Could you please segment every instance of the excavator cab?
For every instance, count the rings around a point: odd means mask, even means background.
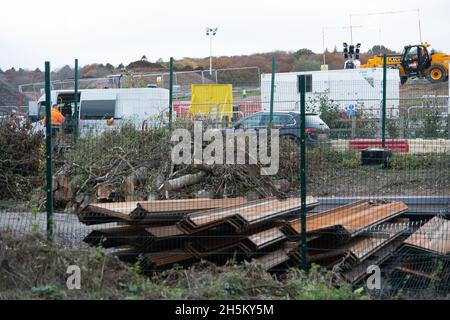
[[[416,77],[421,78],[426,76],[426,70],[431,66],[431,59],[426,46],[420,45],[416,45],[414,46],[406,46],[404,51],[402,55],[402,60],[401,64],[405,72],[404,76],[405,78]]]
[[[425,43],[425,44],[410,46],[406,46],[402,56],[401,68],[400,72],[402,84],[406,82],[409,77],[425,78],[432,83],[436,83],[446,81],[448,76],[448,70],[445,65],[444,62],[447,56],[441,53],[430,54],[428,50],[429,44]]]

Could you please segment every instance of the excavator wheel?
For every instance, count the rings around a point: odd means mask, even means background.
[[[448,76],[445,68],[441,66],[437,65],[430,67],[427,73],[427,80],[432,83],[436,83],[443,82],[447,79],[447,75]]]

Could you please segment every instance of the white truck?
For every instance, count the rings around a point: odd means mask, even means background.
[[[381,113],[381,104],[383,96],[382,86],[383,76],[383,69],[377,68],[372,69],[352,69],[323,71],[301,72],[275,73],[274,111],[298,111],[300,98],[299,87],[299,75],[306,75],[306,96],[307,106],[310,112],[318,112],[321,97],[325,97],[329,100],[338,105],[341,110],[346,111],[350,109],[358,109],[364,112],[368,116],[378,117]],[[387,69],[387,115],[391,117],[397,117],[399,110],[399,90],[400,84],[399,79],[399,70]],[[261,74],[261,95],[262,109],[267,112],[270,107],[271,83],[271,74]]]
[[[104,131],[119,127],[125,122],[134,124],[137,128],[164,125],[167,123],[169,106],[169,90],[161,88],[133,88],[129,89],[89,89],[79,90],[78,96],[79,118],[79,128],[81,136],[90,133],[100,133]],[[73,123],[74,109],[74,90],[53,90],[51,93],[51,105],[57,104],[60,110],[66,119],[66,123]],[[36,106],[31,108],[29,116],[37,122],[36,127],[43,127],[43,118],[45,114],[45,109],[46,97],[44,93],[37,102]]]

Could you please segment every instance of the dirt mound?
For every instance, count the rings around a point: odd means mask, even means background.
[[[24,105],[28,105],[28,97],[20,93],[17,88],[14,87],[2,79],[0,77],[0,106],[17,106],[20,104]]]

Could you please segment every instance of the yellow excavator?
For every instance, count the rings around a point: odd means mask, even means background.
[[[400,55],[387,55],[387,64],[388,68],[398,68],[400,72],[401,82],[403,85],[410,78],[425,78],[432,83],[435,83],[448,81],[450,57],[449,55],[441,52],[433,53],[429,53],[428,49],[431,45],[427,43],[423,44],[406,46],[402,54]],[[361,65],[360,68],[374,68],[383,67],[383,56],[376,56],[368,60],[367,64]]]

